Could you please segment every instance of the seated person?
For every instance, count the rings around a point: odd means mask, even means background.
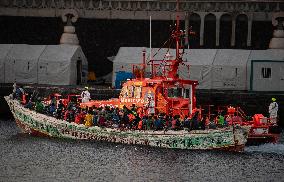
[[[31,100],[31,98],[26,105],[24,107],[29,109],[33,109],[34,104],[33,103]]]
[[[212,119],[209,123],[208,127],[210,128],[208,129],[216,129],[216,125],[214,121]]]

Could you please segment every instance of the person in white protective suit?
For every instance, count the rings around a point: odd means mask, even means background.
[[[85,87],[85,90],[81,93],[82,103],[83,103],[90,102],[88,101],[92,98],[90,98],[90,94],[88,90],[88,87]]]
[[[275,98],[270,99],[272,100],[272,101],[269,106],[270,122],[275,124],[277,123],[277,119],[278,105]]]
[[[155,113],[155,103],[153,93],[151,91],[148,91],[147,95],[146,93],[146,106],[148,109],[148,114],[150,115]]]

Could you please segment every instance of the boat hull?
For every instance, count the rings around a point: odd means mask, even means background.
[[[243,151],[245,145],[247,140],[249,128],[247,127],[241,127],[233,128],[233,127],[211,130],[198,130],[189,132],[184,130],[178,131],[174,131],[170,130],[166,132],[162,131],[155,131],[123,130],[112,128],[103,128],[95,126],[91,127],[87,127],[83,125],[78,125],[74,123],[69,123],[63,120],[41,114],[23,107],[17,100],[14,100],[9,97],[5,97],[6,100],[13,114],[17,124],[24,132],[34,135],[41,136],[86,140],[94,140],[128,144],[144,145],[156,147],[167,148],[189,149],[202,150],[214,150]]]
[[[278,143],[280,137],[281,129],[280,127],[276,126],[262,125],[258,125],[260,126],[252,126],[249,133],[248,138],[247,144],[245,145],[259,145],[267,143]]]

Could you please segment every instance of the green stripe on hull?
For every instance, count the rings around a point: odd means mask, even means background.
[[[149,145],[152,146],[169,148],[192,149],[208,149],[226,147],[235,145],[234,144],[233,134],[232,130],[218,131],[219,132],[214,131],[204,134],[192,134],[188,133],[175,135],[176,134],[161,134],[161,132],[156,132],[150,131],[146,132],[140,131],[122,131],[114,129],[108,129],[97,127],[86,127],[82,125],[78,125],[69,123],[63,121],[60,123],[54,123],[46,121],[40,121],[36,119],[36,118],[19,111],[20,110],[15,110],[15,115],[20,122],[29,127],[35,130],[44,133],[48,133],[51,137],[68,138],[77,139],[100,140],[104,140],[113,142],[126,143]]]

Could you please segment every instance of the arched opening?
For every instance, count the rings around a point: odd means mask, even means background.
[[[201,19],[199,15],[195,13],[193,14],[191,14],[189,18],[189,30],[193,31],[194,33],[195,31],[195,35],[189,35],[189,47],[192,48],[199,48],[200,46],[199,47],[200,37],[200,31]]]
[[[211,14],[209,14],[205,16],[204,23],[204,47],[207,48],[212,48],[216,47],[216,19],[215,15]]]
[[[247,40],[248,24],[248,19],[246,15],[242,14],[241,14],[237,16],[236,21],[236,29],[235,44],[236,48],[246,48],[247,46]]]
[[[272,22],[266,21],[253,21],[252,24],[252,34],[251,32],[252,38],[252,45],[253,49],[268,49],[270,40],[273,33],[273,27],[271,23]]]
[[[221,16],[220,21],[220,34],[219,40],[220,40],[219,44],[220,48],[230,48],[231,44],[232,28],[232,19],[231,15],[227,14],[225,14]]]
[[[76,84],[79,85],[82,83],[82,60],[78,59],[80,60],[77,60],[76,67],[77,73],[77,77]]]

